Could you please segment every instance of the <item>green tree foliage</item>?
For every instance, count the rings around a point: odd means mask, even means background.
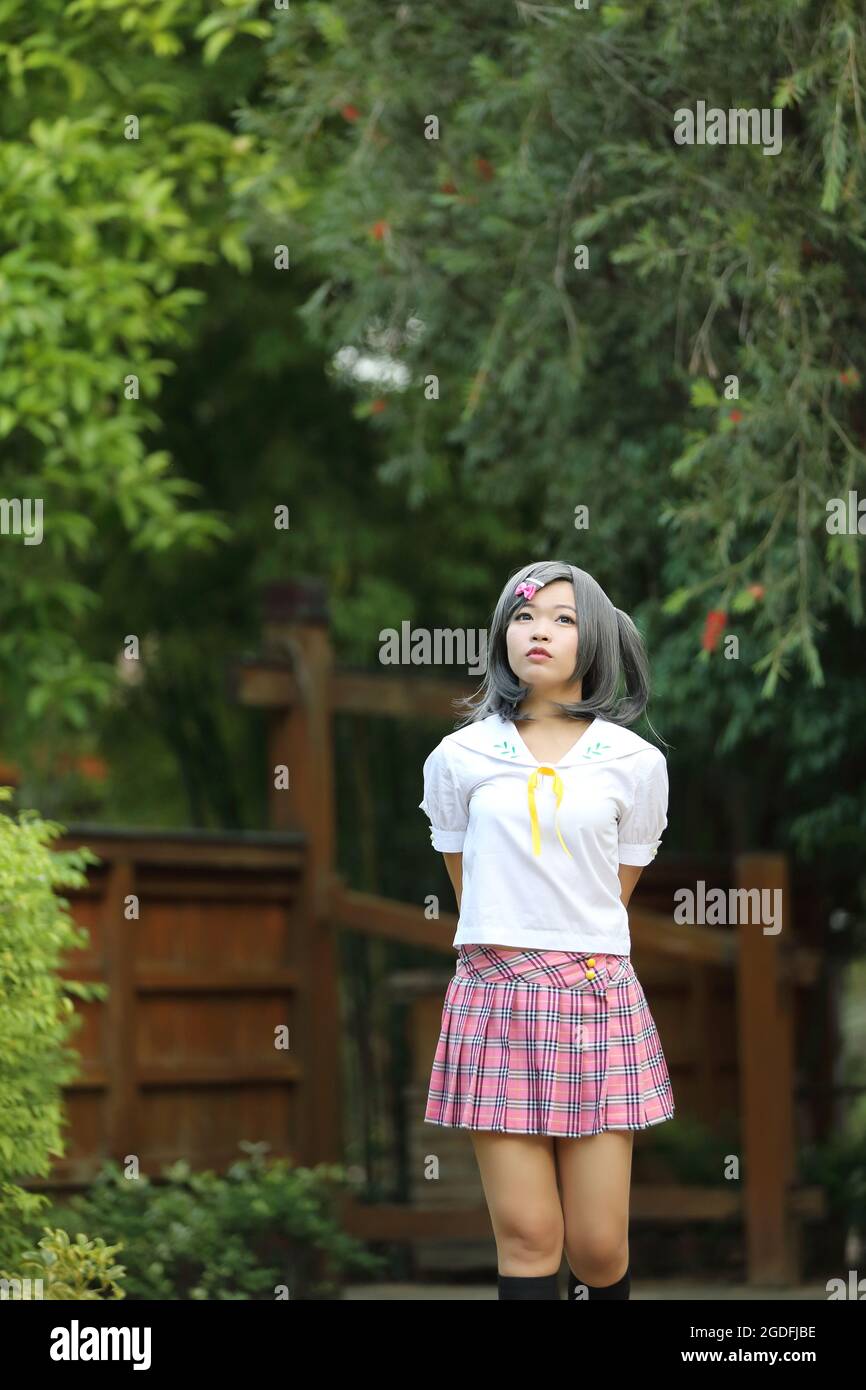
[[[106,986],[68,980],[59,974],[68,950],[86,945],[89,936],[68,917],[68,902],[54,891],[58,886],[86,886],[85,865],[100,862],[90,850],[51,852],[50,842],[63,828],[40,818],[34,811],[22,811],[16,819],[0,815],[0,1266],[12,1267],[21,1253],[20,1233],[48,1200],[15,1185],[18,1178],[49,1175],[52,1155],[63,1154],[61,1087],[78,1074],[81,1059],[66,1042],[82,1023],[72,999],[99,1000],[106,998]],[[0,801],[10,800],[11,790],[0,786]]]
[[[282,166],[309,196],[290,219],[293,242],[328,269],[306,309],[309,324],[330,347],[369,340],[370,329],[409,369],[409,385],[390,391],[376,425],[386,434],[385,477],[405,480],[415,501],[435,499],[456,466],[473,482],[479,505],[533,500],[526,517],[526,554],[574,541],[574,506],[592,508],[586,549],[612,549],[625,560],[643,558],[654,527],[666,527],[664,572],[653,589],[671,614],[719,609],[756,636],[755,666],[769,695],[797,663],[813,682],[822,679],[816,636],[828,611],[838,605],[857,624],[863,619],[859,537],[827,534],[826,501],[865,481],[864,426],[854,347],[860,319],[859,266],[866,240],[861,181],[864,138],[859,74],[866,70],[866,21],[848,1],[720,7],[714,3],[569,6],[468,4],[455,8],[349,0],[338,9],[300,0],[274,40],[272,110],[249,124],[282,150]],[[775,156],[759,145],[677,144],[674,112],[700,99],[715,107],[781,108],[785,140]],[[431,402],[424,388],[430,373],[439,376],[441,398]],[[588,248],[588,268],[575,266],[579,246]],[[731,376],[739,381],[738,399],[724,393]]]
[[[40,441],[26,430],[22,410],[43,409],[37,384],[31,398],[1,397],[19,423],[5,438],[6,495],[20,494],[23,477],[39,478],[46,509],[45,541],[32,547],[10,534],[0,552],[8,577],[0,636],[0,699],[4,751],[20,768],[22,801],[61,817],[228,827],[265,823],[264,748],[254,716],[227,701],[224,664],[261,640],[261,586],[292,571],[326,574],[333,597],[333,625],[343,661],[375,660],[375,635],[396,610],[411,613],[417,586],[402,534],[403,498],[373,475],[377,437],[351,415],[351,397],[327,371],[327,359],[305,339],[295,308],[313,291],[312,266],[282,274],[272,262],[284,215],[299,195],[258,142],[234,129],[234,110],[256,91],[264,74],[263,31],[284,21],[285,12],[256,5],[156,4],[48,3],[36,11],[0,2],[0,55],[22,72],[14,103],[1,113],[9,159],[33,160],[32,126],[67,132],[62,171],[43,158],[49,208],[36,203],[25,233],[49,254],[69,223],[87,230],[86,246],[73,261],[62,244],[49,317],[30,341],[34,375],[49,382],[46,402],[68,393],[89,406],[77,417],[67,400],[50,437]],[[58,772],[58,754],[66,760],[98,752],[110,765],[107,783]],[[35,303],[40,288],[22,262],[8,291]],[[74,456],[46,465],[80,436],[88,442],[87,473]],[[141,639],[141,662],[118,661],[119,646],[128,632]],[[125,401],[121,392],[129,369],[141,376],[141,400]],[[459,500],[442,509],[436,525],[443,537],[461,513]],[[274,531],[274,507],[291,505],[292,533]],[[265,248],[253,245],[252,217],[273,223]],[[128,114],[141,115],[140,141],[121,138]],[[214,53],[212,36],[235,37]],[[45,368],[62,359],[63,375]]]
[[[348,0],[340,8],[299,0],[272,37],[268,91],[240,124],[275,150],[274,172],[291,179],[303,196],[278,224],[299,265],[318,268],[318,283],[302,311],[310,332],[328,353],[347,347],[400,361],[406,381],[355,383],[359,409],[382,442],[381,478],[404,489],[422,613],[430,625],[482,624],[507,569],[534,557],[563,556],[588,569],[644,629],[655,671],[654,722],[683,769],[699,756],[702,779],[679,826],[694,851],[795,846],[840,883],[857,879],[850,852],[866,832],[863,780],[862,667],[852,630],[862,626],[861,537],[827,531],[827,501],[866,486],[860,374],[864,236],[862,74],[866,69],[866,19],[848,0],[717,3],[537,4],[440,6]],[[677,110],[717,107],[781,110],[783,147],[765,155],[763,144],[677,144]],[[464,509],[443,540],[436,525],[455,496]],[[724,660],[720,634],[739,638],[739,660]],[[589,529],[575,526],[579,506],[589,507]],[[258,228],[278,230],[264,213]]]
[[[208,549],[231,533],[226,520],[192,502],[201,491],[175,472],[168,452],[152,448],[148,437],[159,422],[157,401],[177,347],[189,341],[189,318],[203,296],[185,283],[196,269],[220,261],[246,271],[251,257],[237,218],[246,187],[261,169],[254,142],[227,129],[226,108],[254,82],[269,24],[251,15],[249,5],[190,3],[43,0],[35,7],[22,0],[0,0],[0,65],[8,87],[0,121],[0,425],[3,491],[8,507],[0,544],[0,672],[7,707],[30,721],[60,718],[66,726],[83,728],[117,683],[112,663],[91,659],[84,636],[100,601],[98,590],[81,579],[82,564],[108,561],[119,544],[139,555]],[[43,507],[41,544],[26,544],[18,510],[26,500]]]

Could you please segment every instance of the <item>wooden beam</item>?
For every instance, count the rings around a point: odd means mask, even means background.
[[[360,1240],[406,1242],[419,1240],[476,1241],[494,1237],[487,1207],[422,1209],[413,1206],[392,1204],[363,1204],[346,1195],[341,1204],[341,1226]],[[635,1184],[630,1193],[630,1217],[639,1220],[679,1224],[685,1221],[734,1221],[743,1219],[742,1192],[712,1187]],[[802,1188],[790,1193],[790,1210],[802,1216],[821,1217],[826,1211],[826,1194],[822,1188]]]
[[[68,825],[65,833],[53,842],[57,849],[75,848],[85,844],[107,864],[119,856],[139,869],[153,866],[181,868],[186,871],[200,867],[206,869],[255,871],[276,868],[299,871],[304,867],[306,839],[302,832],[289,831],[269,836],[267,832],[227,834],[202,837],[171,832],[126,830],[108,834],[102,825],[91,833],[86,825]],[[103,866],[95,865],[88,874],[98,874]]]
[[[50,1193],[54,1191],[90,1188],[105,1158],[84,1158],[55,1160],[49,1177],[28,1177],[16,1180],[17,1184],[27,1190]],[[169,1183],[162,1169],[178,1160],[176,1148],[154,1151],[141,1166],[140,1173],[150,1177],[156,1187]],[[220,1149],[214,1148],[204,1152],[196,1166],[198,1172],[207,1169],[221,1172],[244,1157],[243,1153],[236,1147]],[[286,1157],[291,1166],[298,1166],[300,1161],[293,1149],[269,1157]]]
[[[300,982],[298,971],[290,966],[261,971],[242,969],[196,969],[195,973],[177,969],[164,969],[150,970],[137,974],[136,985],[139,993],[158,994],[225,994],[297,992]]]
[[[332,705],[335,710],[360,714],[389,715],[414,719],[428,718],[457,721],[458,715],[453,701],[472,695],[479,685],[427,676],[409,677],[398,668],[383,668],[382,674],[337,669],[333,676],[331,688]]]
[[[639,950],[645,949],[691,964],[704,964],[731,968],[735,964],[739,947],[736,935],[732,930],[703,925],[685,924],[673,921],[671,916],[629,904],[629,917],[632,948]]]
[[[329,915],[334,926],[422,946],[454,955],[452,942],[457,929],[458,916],[449,912],[441,912],[437,920],[426,919],[419,905],[393,901],[379,896],[347,889],[334,876],[330,898]],[[736,960],[738,945],[736,935],[726,930],[673,923],[667,915],[630,906],[629,915],[633,946],[666,955],[684,962],[731,967]]]
[[[398,902],[381,897],[344,888],[336,879],[330,898],[328,914],[332,927],[351,930],[432,949],[455,957],[455,949],[452,944],[457,928],[458,916],[449,912],[442,912],[437,920],[426,919],[422,908],[417,905]]]
[[[223,1089],[252,1085],[296,1084],[305,1077],[305,1068],[291,1056],[287,1056],[278,1062],[220,1060],[216,1062],[151,1063],[141,1069],[139,1079],[140,1086],[151,1088],[206,1086]]]
[[[228,668],[227,675],[228,697],[243,706],[267,709],[284,709],[295,703],[298,697],[297,682],[293,668],[285,658],[270,665],[264,655],[245,661],[235,662]]]
[[[424,1210],[417,1207],[383,1203],[368,1205],[347,1200],[343,1208],[342,1225],[352,1234],[364,1240],[478,1240],[493,1235],[487,1206],[448,1209],[436,1208]],[[689,1186],[633,1185],[630,1196],[630,1216],[634,1219],[679,1222],[686,1220],[701,1221],[719,1221],[734,1220],[741,1216],[742,1201],[739,1192]]]

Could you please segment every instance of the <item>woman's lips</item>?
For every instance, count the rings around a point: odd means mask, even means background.
[[[528,652],[528,660],[535,662],[542,662],[551,659],[549,654],[545,652],[536,650]]]

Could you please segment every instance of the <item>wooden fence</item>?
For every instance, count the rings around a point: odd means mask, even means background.
[[[142,1173],[156,1174],[161,1165],[184,1156],[194,1168],[221,1168],[242,1156],[238,1139],[269,1141],[273,1151],[305,1164],[315,1159],[316,1076],[309,1057],[312,964],[303,889],[306,844],[302,833],[231,835],[212,833],[127,832],[77,826],[55,842],[59,850],[88,845],[104,862],[89,869],[87,889],[66,890],[72,916],[91,936],[88,950],[73,953],[64,972],[69,977],[108,983],[108,999],[77,1005],[84,1024],[73,1040],[82,1060],[80,1076],[66,1088],[67,1154],[55,1162],[50,1179],[27,1182],[30,1188],[84,1186],[104,1158],[137,1155]],[[288,1048],[277,1032],[288,1025]]]

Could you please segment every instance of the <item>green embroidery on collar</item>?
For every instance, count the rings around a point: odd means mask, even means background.
[[[586,759],[600,755],[602,751],[609,749],[611,745],[598,741],[593,745],[589,746],[582,756]]]

